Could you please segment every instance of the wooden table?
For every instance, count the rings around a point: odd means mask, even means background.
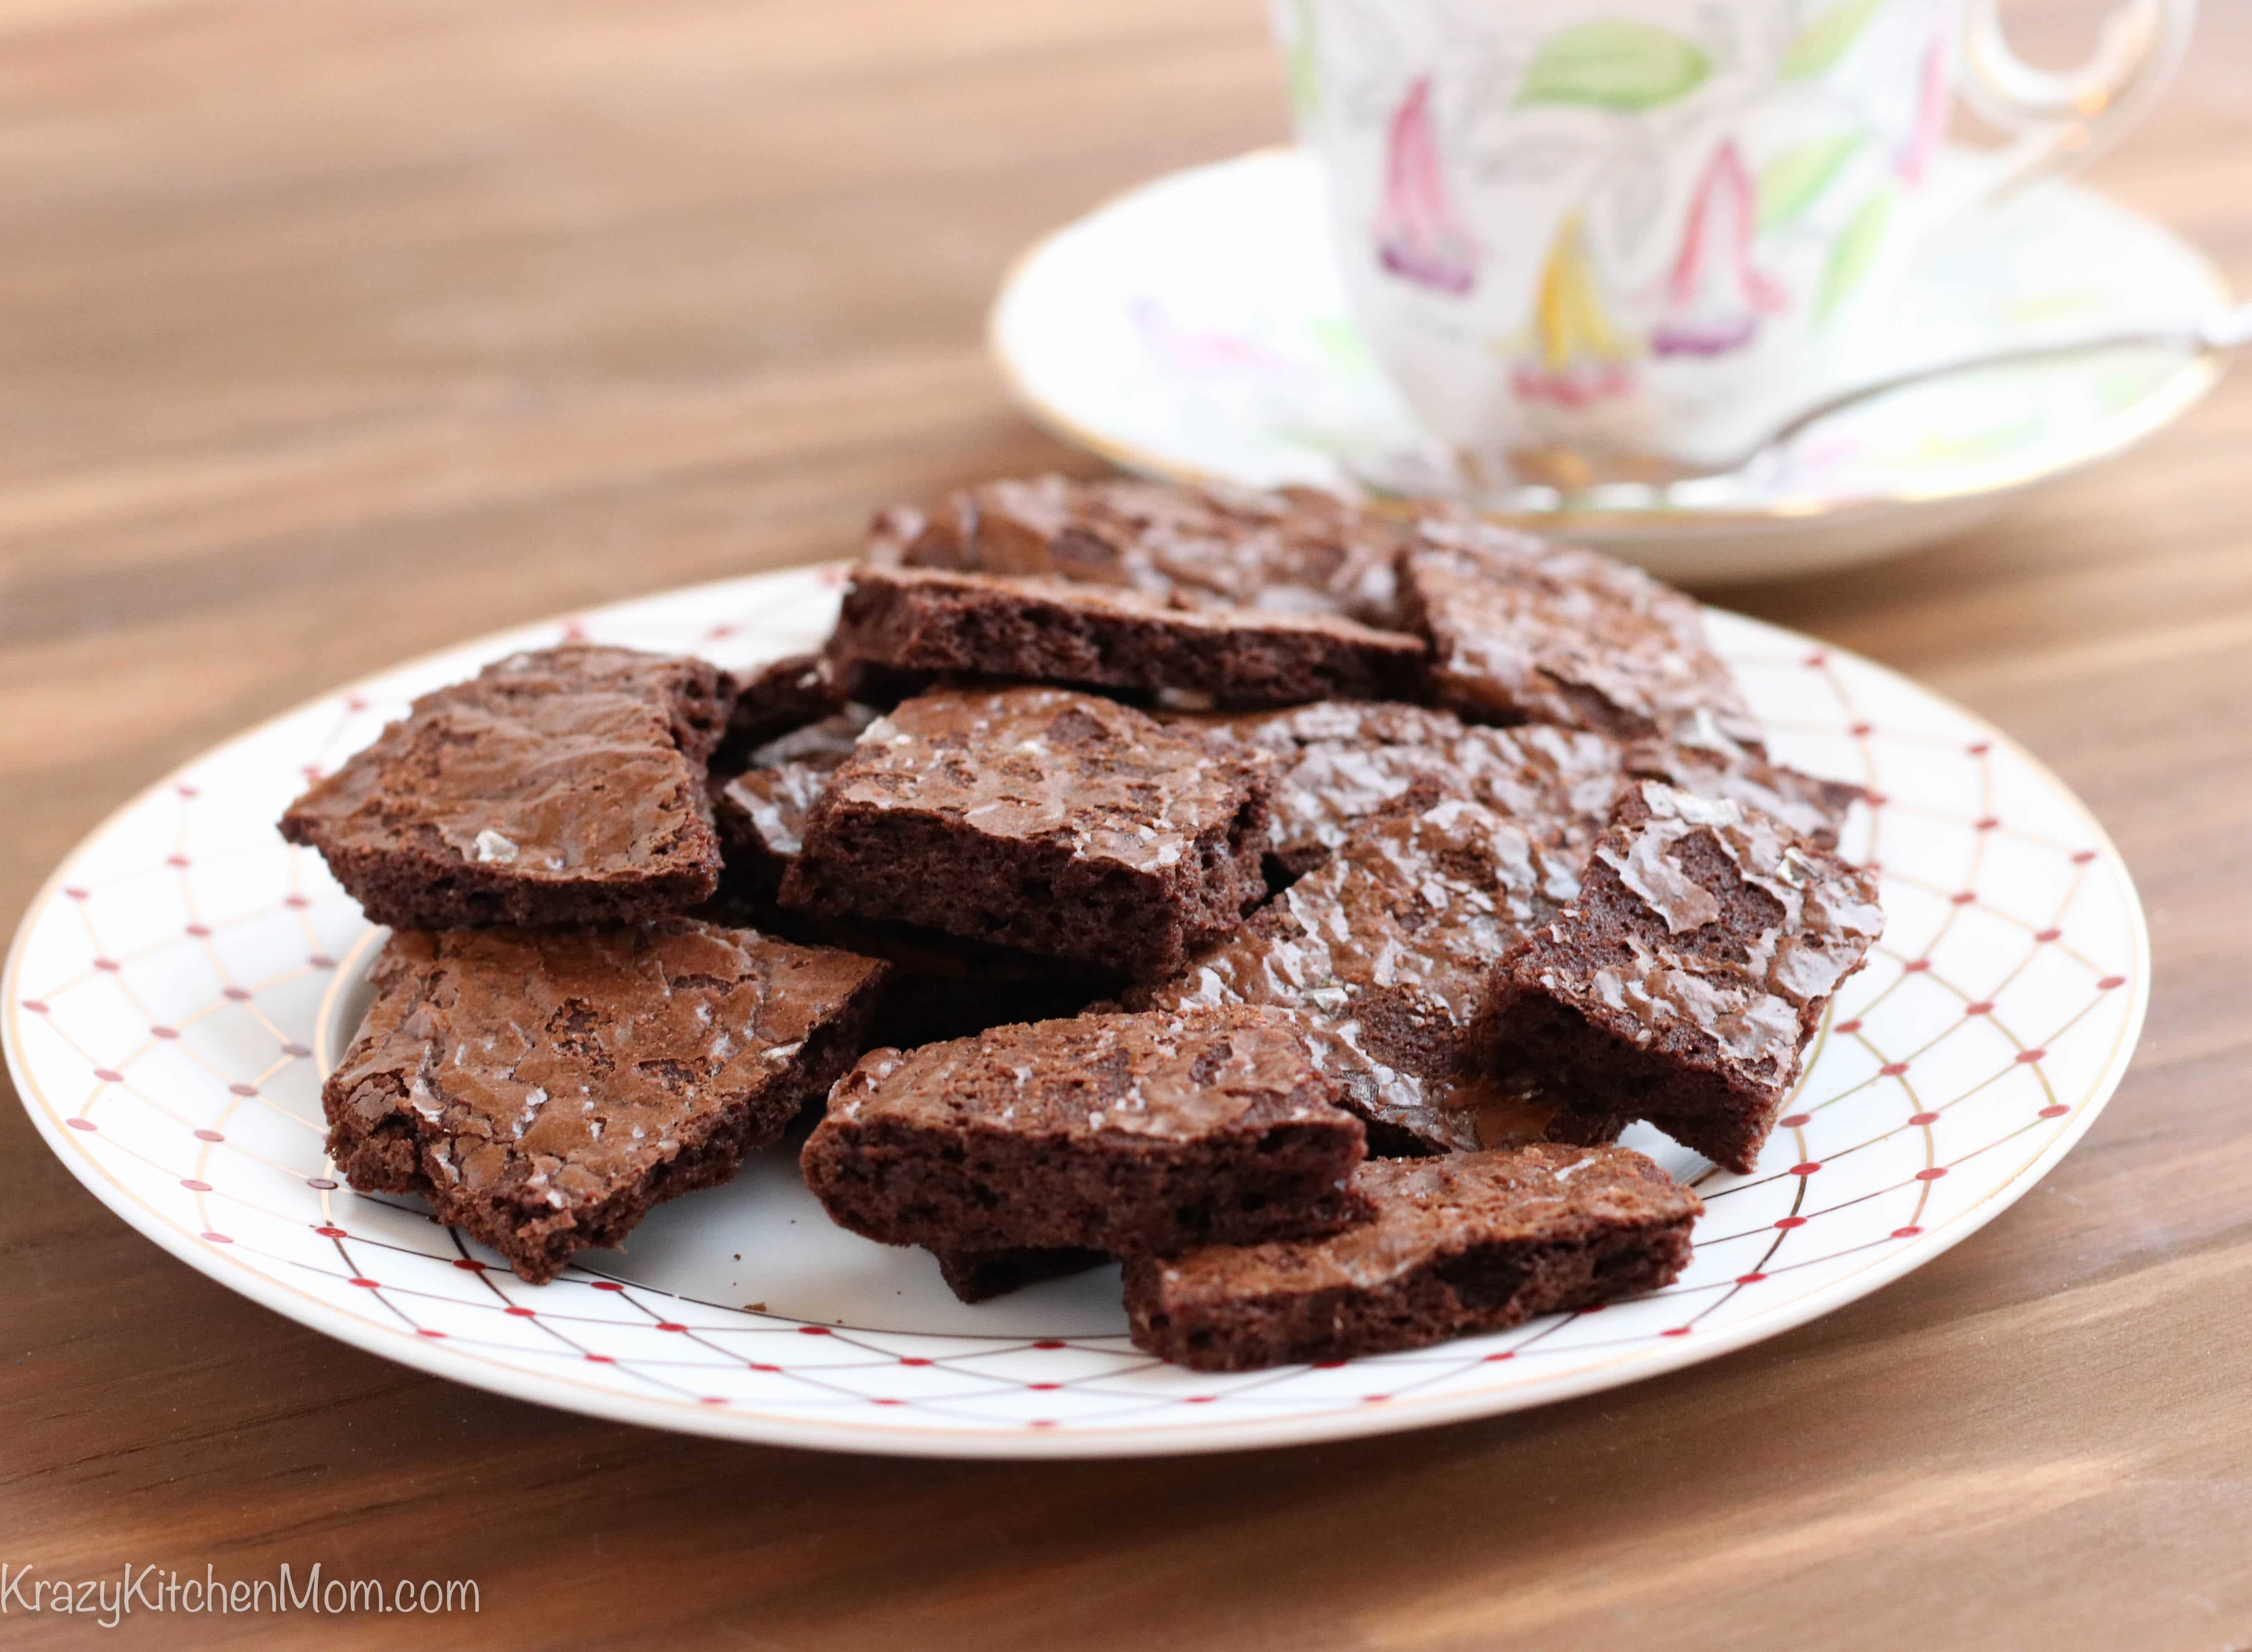
[[[2252,1024],[2252,378],[2241,377],[2151,444],[1957,543],[1860,573],[1725,593],[1726,601],[1866,651],[1987,714],[2057,767],[2114,831],[2143,885],[2157,947],[2158,990],[2139,1062],[2093,1134],[2024,1204],[1957,1252],[1861,1304],[1716,1364],[1547,1411],[1338,1447],[1183,1461],[991,1465],[831,1457],[655,1434],[532,1408],[415,1374],[298,1329],[171,1261],[83,1193],[11,1105],[1,1110],[0,1561],[86,1577],[136,1560],[244,1576],[288,1560],[364,1575],[476,1577],[479,1619],[142,1619],[122,1635],[145,1643],[999,1648],[2183,1648],[2252,1644],[2252,1410],[2245,1404],[2252,1190],[2242,1068]],[[1254,0],[4,0],[0,14],[0,722],[6,920],[66,848],[127,795],[214,739],[350,675],[494,627],[664,586],[843,552],[872,504],[974,477],[1084,462],[1012,414],[979,351],[981,315],[1006,260],[1036,233],[1138,178],[1276,138],[1282,103]],[[2252,3],[2215,0],[2172,100],[2096,176],[2252,279]],[[2062,59],[2084,40],[2082,11],[2050,3],[2027,17],[2035,48]],[[0,1614],[0,1642],[59,1644],[94,1629]]]

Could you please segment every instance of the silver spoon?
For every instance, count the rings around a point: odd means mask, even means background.
[[[1538,516],[1570,512],[1629,513],[1663,510],[1708,510],[1749,504],[1768,496],[1790,445],[1815,426],[1846,411],[1908,388],[1993,368],[2119,350],[2169,350],[2197,357],[2223,354],[2252,344],[2252,304],[2248,302],[2176,326],[2118,331],[2025,345],[1932,364],[1863,382],[1796,412],[1749,449],[1707,468],[1670,466],[1664,462],[1636,462],[1638,476],[1548,484],[1488,477],[1469,455],[1434,449],[1345,462],[1354,480],[1380,497],[1407,502],[1442,500],[1497,514]]]

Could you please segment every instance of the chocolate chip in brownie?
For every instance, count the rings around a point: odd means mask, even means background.
[[[1176,968],[1190,949],[1230,930],[1265,891],[1260,860],[1268,833],[1266,763],[1255,753],[1222,752],[1171,733],[1144,714],[1098,698],[1049,688],[936,692],[907,702],[869,728],[806,819],[803,850],[782,884],[784,906],[821,914],[902,921],[1139,979]]]
[[[1097,1015],[990,1030],[977,1038],[868,1054],[838,1086],[801,1158],[807,1183],[838,1225],[885,1243],[922,1246],[942,1253],[1072,1247],[1126,1254],[1333,1230],[1359,1211],[1339,1190],[1365,1152],[1362,1124],[1336,1104],[1339,1087],[1314,1061],[1291,1018],[1241,1009],[1181,1014]]]
[[[1494,969],[1475,1038],[1495,1070],[1532,1073],[1549,1084],[1599,1095],[1730,1170],[1748,1172],[1800,1071],[1801,1054],[1839,982],[1860,968],[1884,926],[1874,878],[1769,817],[1646,780],[1623,794],[1612,825],[1598,841],[1577,898]]]
[[[1168,1360],[1200,1371],[1241,1371],[1282,1364],[1337,1360],[1421,1347],[1464,1335],[1503,1329],[1544,1313],[1590,1307],[1669,1284],[1686,1264],[1700,1200],[1641,1155],[1615,1148],[1545,1144],[1429,1159],[1367,1162],[1352,1183],[1373,1208],[1372,1219],[1330,1237],[1240,1246],[1209,1246],[1174,1258],[1130,1258],[1124,1267],[1125,1300],[1135,1345]]]
[[[403,927],[556,925],[634,920],[685,911],[713,893],[721,862],[705,794],[705,761],[723,727],[731,685],[705,662],[584,644],[509,656],[471,679],[422,697],[373,742],[298,798],[280,822],[285,840],[314,847],[373,922]]]
[[[391,937],[372,971],[377,998],[323,1093],[330,1153],[354,1189],[427,1196],[437,1218],[494,1246],[527,1281],[547,1281],[581,1248],[616,1246],[654,1203],[728,1179],[746,1155],[773,1142],[858,1055],[886,966],[838,951],[808,948],[680,918],[645,925],[570,931],[402,931]]]

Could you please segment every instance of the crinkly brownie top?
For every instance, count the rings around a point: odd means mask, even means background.
[[[1171,869],[1196,852],[1199,836],[1227,823],[1266,783],[1263,760],[1179,738],[1139,711],[1099,698],[1046,687],[985,691],[939,691],[906,702],[863,732],[852,758],[838,770],[823,809],[910,810],[944,817],[983,836],[1069,843],[1074,855],[1153,872]]]
[[[1370,1160],[1356,1172],[1351,1185],[1374,1206],[1374,1218],[1328,1238],[1238,1247],[1206,1247],[1158,1265],[1173,1286],[1206,1299],[1251,1298],[1273,1290],[1374,1289],[1440,1257],[1498,1244],[1567,1244],[1607,1231],[1660,1226],[1692,1219],[1702,1206],[1699,1197],[1642,1155],[1624,1149],[1544,1144],[1409,1160]]]
[[[733,1103],[800,1079],[796,1062],[807,1041],[849,1004],[885,966],[841,951],[803,947],[685,919],[651,924],[560,931],[402,931],[390,939],[372,973],[378,997],[327,1087],[331,1095],[361,1107],[380,1095],[438,1139],[439,1173],[465,1193],[506,1183],[560,1210],[598,1201],[671,1155]]]
[[[899,508],[879,516],[871,539],[871,559],[900,566],[1056,579],[1129,588],[1185,607],[1225,606],[1333,614],[1380,625],[1388,623],[1400,529],[1331,495],[1307,488],[1269,492],[1193,489],[1122,478],[1081,481],[1053,475],[993,482],[957,492],[931,512]]]
[[[1647,780],[1623,795],[1613,825],[1596,843],[1595,859],[1616,875],[1622,912],[1606,913],[1590,899],[1581,918],[1560,920],[1527,957],[1539,961],[1539,982],[1654,1024],[1672,1023],[1697,1029],[1746,1066],[1789,1071],[1804,1034],[1803,1017],[1859,965],[1884,927],[1873,878],[1765,816],[1748,812],[1728,799],[1709,799]]]
[[[1555,723],[1633,739],[1699,725],[1713,727],[1738,744],[1756,746],[1761,733],[1731,674],[1706,639],[1695,600],[1634,568],[1597,552],[1555,545],[1478,521],[1435,517],[1422,521],[1400,563],[1403,604],[1433,644],[1432,678],[1442,704],[1482,720]]]
[[[940,1129],[975,1128],[1032,1135],[1188,1142],[1220,1132],[1336,1120],[1336,1086],[1314,1063],[1303,1032],[1289,1017],[1260,1010],[1228,1010],[1096,1015],[990,1029],[971,1039],[869,1053],[833,1090],[828,1116],[850,1126],[895,1122]]]
[[[697,660],[587,644],[509,656],[469,680],[419,698],[408,714],[291,806],[284,834],[328,848],[362,846],[455,858],[533,881],[628,872],[663,864],[684,853],[684,825],[699,812],[704,760],[719,735],[726,709],[723,680],[713,667]]]

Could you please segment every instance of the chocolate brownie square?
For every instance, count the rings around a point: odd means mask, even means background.
[[[1562,1135],[1574,1140],[1607,1140],[1624,1123],[1600,1110],[1576,1109],[1515,1078],[1494,1078],[1474,1059],[1470,1032],[1492,963],[1578,892],[1576,857],[1546,848],[1521,826],[1469,800],[1449,799],[1422,812],[1371,819],[1348,835],[1329,860],[1254,913],[1238,934],[1197,957],[1172,980],[1124,995],[1129,1008],[1170,1010],[1248,1003],[1291,1011],[1320,1031],[1319,1058],[1345,1084],[1345,1103],[1367,1122],[1374,1150],[1387,1154],[1466,1150]]]
[[[1143,713],[1109,701],[1053,688],[938,691],[905,703],[868,729],[806,819],[803,850],[782,883],[783,905],[822,914],[897,920],[1143,979],[1175,969],[1192,948],[1229,931],[1265,891],[1260,858],[1268,836],[1269,782],[1256,753],[1224,752],[1171,733]]]
[[[1460,1336],[1503,1329],[1544,1313],[1591,1307],[1669,1284],[1687,1263],[1699,1199],[1643,1156],[1614,1147],[1534,1146],[1428,1159],[1366,1163],[1352,1184],[1375,1208],[1372,1219],[1331,1237],[1237,1247],[1212,1246],[1172,1258],[1129,1258],[1124,1268],[1125,1300],[1135,1345],[1167,1360],[1200,1371],[1241,1371],[1282,1364],[1338,1360],[1431,1345]]]
[[[1413,690],[1427,649],[1420,638],[1322,613],[1181,606],[1129,587],[865,564],[852,573],[829,648],[840,664],[1192,696],[1206,705],[1275,705],[1330,697],[1400,697]]]
[[[583,644],[510,656],[469,680],[417,698],[407,715],[294,802],[279,823],[287,842],[315,847],[373,922],[403,928],[559,925],[639,920],[687,910],[712,894],[722,864],[705,792],[705,761],[725,724],[731,684],[714,667],[699,660]]]
[[[777,905],[780,884],[802,848],[806,817],[874,712],[860,707],[782,736],[754,753],[756,765],[714,789],[714,815],[726,864],[719,893],[699,914],[719,922],[743,923],[804,944],[830,946],[891,962],[872,1042],[906,1046],[971,1035],[987,1026],[1073,1015],[1120,989],[1120,978],[1095,966],[1067,963],[909,924],[789,911]]]
[[[942,1253],[1071,1247],[1126,1254],[1332,1231],[1360,1210],[1340,1189],[1365,1153],[1362,1124],[1336,1104],[1339,1086],[1317,1065],[1290,1018],[1239,1009],[1185,1015],[1097,1015],[990,1030],[979,1038],[869,1054],[837,1086],[801,1159],[807,1183],[839,1225],[884,1243],[922,1246]]]
[[[427,1196],[437,1218],[494,1246],[526,1281],[546,1282],[581,1248],[616,1246],[655,1203],[728,1179],[746,1155],[773,1142],[858,1056],[886,966],[838,951],[804,947],[681,918],[646,925],[571,931],[400,931],[388,941],[372,973],[378,996],[323,1093],[331,1156],[356,1190]]]
[[[1544,723],[1589,729],[1629,739],[1674,733],[1703,723],[1738,745],[1757,746],[1761,733],[1728,669],[1708,643],[1696,602],[1634,568],[1595,552],[1548,543],[1482,522],[1435,516],[1421,521],[1400,562],[1401,600],[1408,623],[1433,644],[1428,681],[1435,702],[1472,720],[1499,724]]]
[[[957,492],[930,513],[899,507],[879,514],[870,534],[869,559],[889,566],[1046,578],[1136,590],[1180,607],[1246,607],[1331,614],[1381,627],[1392,623],[1395,559],[1402,531],[1389,519],[1364,512],[1337,496],[1304,487],[1268,493],[1223,489],[1199,489],[1118,477],[1082,481],[1053,475],[994,482]]]
[[[1748,1173],[1800,1070],[1800,1057],[1838,983],[1860,968],[1884,926],[1874,878],[1768,817],[1646,780],[1623,794],[1610,829],[1598,841],[1576,899],[1495,968],[1476,1037],[1498,1070],[1530,1072],[1552,1084],[1599,1095],[1630,1116],[1646,1119],[1720,1165]]]
[[[1067,1248],[935,1252],[935,1255],[943,1281],[959,1301],[973,1305],[1046,1281],[1085,1272],[1110,1260],[1104,1252],[1083,1248]]]
[[[1359,823],[1385,814],[1419,812],[1449,796],[1478,802],[1524,828],[1535,841],[1581,857],[1605,822],[1621,779],[1622,746],[1604,735],[1543,725],[1505,728],[1466,725],[1449,712],[1396,703],[1338,701],[1265,712],[1178,717],[1175,726],[1270,752],[1275,763],[1275,844],[1266,862],[1269,885],[1281,888],[1328,857]]]

